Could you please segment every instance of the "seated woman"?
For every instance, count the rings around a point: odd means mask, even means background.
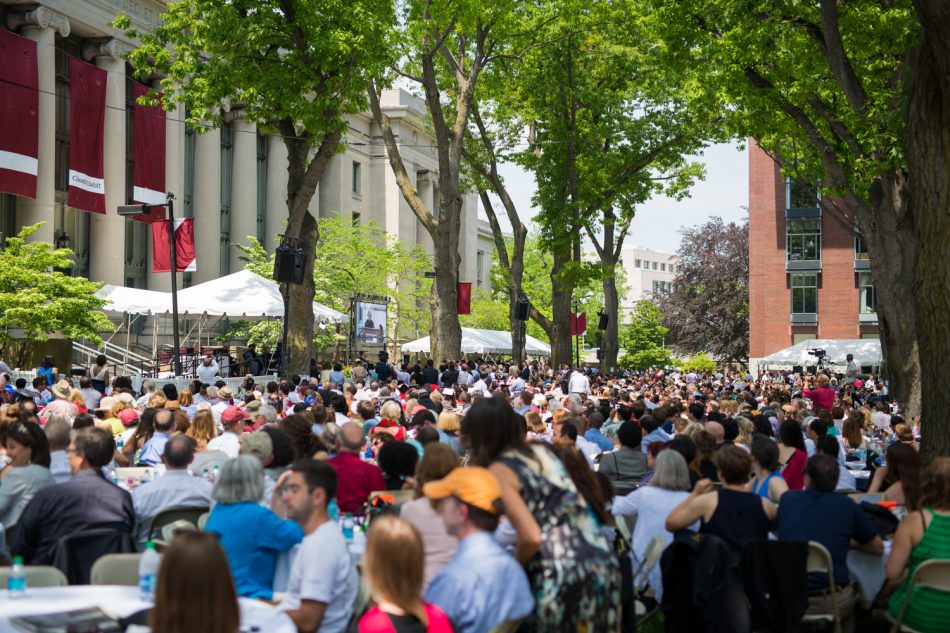
[[[923,471],[920,510],[911,513],[902,521],[893,537],[893,546],[886,564],[888,583],[883,590],[885,594],[896,589],[889,602],[889,611],[894,618],[899,614],[906,598],[910,580],[919,565],[930,559],[950,559],[950,457],[940,457],[933,460]],[[910,596],[903,622],[906,626],[925,633],[935,633],[947,630],[947,624],[950,620],[950,594],[927,588],[916,588]]]
[[[380,447],[377,458],[377,464],[383,473],[387,490],[400,490],[413,487],[411,479],[414,476],[419,459],[419,454],[416,448],[406,442],[390,441]]]
[[[0,446],[5,448],[9,464],[0,471],[0,524],[5,530],[16,524],[22,513],[37,491],[56,482],[49,469],[51,462],[50,450],[46,435],[35,421],[17,421],[0,429]]]
[[[779,447],[779,463],[781,471],[789,490],[800,490],[804,488],[804,472],[807,461],[807,453],[801,426],[795,419],[786,419],[781,424],[779,431],[780,442]]]
[[[296,522],[279,518],[271,509],[258,505],[263,494],[264,476],[260,460],[252,455],[241,455],[224,463],[212,495],[216,502],[205,526],[205,531],[216,534],[227,556],[238,594],[243,597],[271,599],[275,565],[279,553],[290,549],[302,540],[303,532]]]
[[[638,423],[627,421],[620,425],[617,431],[617,437],[621,444],[620,448],[613,452],[603,454],[600,459],[600,464],[598,471],[604,473],[612,482],[618,496],[624,495],[635,489],[639,485],[647,470],[647,460],[641,448],[642,433]]]
[[[753,460],[752,467],[754,475],[751,491],[760,496],[768,499],[777,504],[783,493],[788,491],[788,486],[779,471],[779,448],[769,437],[759,436],[752,441],[751,448],[751,453]]]
[[[910,511],[917,510],[921,491],[920,480],[921,460],[917,450],[907,444],[897,443],[887,448],[885,455],[887,464],[877,469],[868,490],[869,494],[877,493],[884,489],[882,500],[891,501],[904,506]]]
[[[715,490],[711,481],[705,479],[698,482],[689,496],[671,511],[665,523],[666,529],[671,532],[685,529],[698,520],[702,521],[702,532],[718,536],[739,552],[748,542],[766,538],[777,513],[775,505],[767,499],[748,491],[752,460],[749,453],[736,446],[725,445],[714,455],[719,476],[723,484],[721,489]]]
[[[654,474],[649,484],[641,487],[624,496],[614,497],[611,510],[614,515],[638,517],[633,531],[631,546],[635,570],[643,562],[648,544],[657,536],[661,536],[665,543],[664,547],[672,541],[673,535],[664,526],[670,512],[689,496],[690,484],[689,471],[685,460],[681,454],[674,450],[663,450],[657,458]],[[658,602],[662,601],[662,579],[660,566],[656,565],[649,575],[649,586],[653,588],[655,598]],[[698,523],[690,527],[699,527]]]

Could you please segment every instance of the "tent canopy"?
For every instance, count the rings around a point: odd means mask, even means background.
[[[467,354],[512,354],[511,332],[470,328],[462,327],[462,333],[461,352]],[[531,336],[526,336],[526,354],[533,356],[550,356],[551,350],[549,345]],[[401,351],[411,353],[427,353],[431,351],[429,336],[401,345]]]
[[[178,291],[178,306],[180,315],[203,315],[229,318],[233,320],[252,320],[282,318],[284,313],[283,300],[277,284],[245,269],[236,273]],[[171,313],[171,293],[116,286],[106,284],[95,295],[107,301],[105,308],[107,312],[125,314],[165,315]],[[312,303],[315,321],[322,322],[343,323],[348,318],[343,314],[317,303]]]
[[[834,366],[843,368],[847,365],[846,354],[853,354],[855,363],[860,366],[864,365],[879,366],[883,363],[882,349],[880,341],[871,339],[813,339],[798,343],[761,359],[758,365],[769,367],[813,366],[817,364],[817,358],[813,355],[809,354],[807,350],[822,349],[828,352],[823,361],[826,366]]]

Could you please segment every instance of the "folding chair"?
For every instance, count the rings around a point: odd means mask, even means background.
[[[827,573],[830,595],[833,608],[832,613],[806,613],[802,618],[801,622],[807,624],[823,622],[834,622],[834,633],[841,633],[841,621],[838,610],[837,597],[837,589],[835,583],[833,569],[833,562],[830,554],[824,546],[814,541],[808,541],[809,548],[806,566],[806,573]]]
[[[912,576],[897,618],[895,619],[888,612],[887,617],[893,624],[892,633],[900,631],[912,633],[918,632],[902,623],[913,591],[917,588],[928,588],[948,593],[947,600],[950,600],[950,559],[932,559],[924,562],[919,565]]]
[[[633,575],[634,581],[635,603],[635,612],[637,620],[637,629],[641,630],[644,625],[659,609],[660,604],[656,604],[649,610],[645,603],[638,597],[645,589],[647,585],[649,574],[659,562],[665,548],[665,541],[662,536],[655,536],[649,543],[644,553],[643,559]]]
[[[163,534],[162,529],[167,525],[180,521],[185,521],[192,524],[197,530],[199,519],[201,515],[210,511],[210,507],[177,507],[169,508],[158,513],[152,520],[148,533],[150,538],[161,538]]]
[[[139,581],[138,570],[141,555],[137,553],[129,554],[108,554],[99,558],[94,564],[90,573],[90,581],[92,585],[107,585],[138,586]]]
[[[28,587],[60,587],[68,585],[68,581],[64,573],[56,567],[50,566],[24,566],[24,570],[26,577]],[[8,578],[12,571],[12,567],[0,567],[0,586],[6,587]]]

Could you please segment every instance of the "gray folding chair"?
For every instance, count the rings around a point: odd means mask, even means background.
[[[826,622],[834,622],[834,633],[841,633],[841,620],[838,609],[837,600],[837,592],[833,570],[833,562],[830,554],[824,546],[814,541],[809,541],[809,550],[806,565],[806,573],[827,573],[830,597],[833,607],[831,613],[806,613],[802,618],[801,622],[807,624]]]
[[[141,554],[133,553],[129,554],[108,554],[99,558],[92,567],[90,575],[90,581],[92,585],[107,585],[138,586],[139,581],[138,570]]]
[[[49,566],[24,566],[25,573],[28,587],[59,587],[68,585],[68,581],[64,573],[55,567]],[[6,587],[8,578],[12,571],[12,567],[0,567],[0,586]]]
[[[911,579],[897,618],[893,618],[889,613],[888,618],[893,624],[892,633],[900,631],[912,633],[918,632],[902,623],[913,591],[918,588],[928,588],[947,593],[946,599],[950,601],[950,559],[931,559],[920,564],[915,571]]]

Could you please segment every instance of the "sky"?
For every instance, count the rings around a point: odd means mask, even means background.
[[[738,144],[720,144],[708,147],[703,155],[694,158],[706,166],[706,179],[695,184],[691,191],[691,196],[680,201],[665,197],[652,198],[639,209],[632,223],[625,245],[630,246],[637,245],[668,253],[676,253],[681,238],[679,228],[702,224],[712,216],[721,216],[726,222],[740,221],[747,215],[748,197],[748,161],[746,149],[740,150]],[[517,165],[507,164],[499,168],[511,195],[523,218],[533,217],[536,212],[531,206],[531,199],[536,189],[533,177]],[[496,204],[496,210],[503,225],[507,225],[501,204]],[[479,216],[484,217],[484,212],[480,209]]]

